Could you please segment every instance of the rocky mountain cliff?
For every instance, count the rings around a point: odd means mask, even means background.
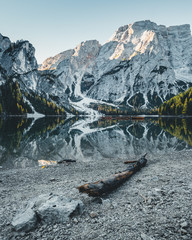
[[[50,93],[58,96],[65,92],[72,101],[78,101],[84,97],[104,101],[115,104],[123,104],[133,107],[154,107],[181,91],[185,90],[191,85],[192,79],[192,39],[190,29],[190,25],[185,25],[168,27],[154,23],[150,21],[140,21],[119,28],[107,42],[102,46],[95,40],[82,42],[74,49],[66,51],[44,61],[39,70],[44,73],[54,76],[51,82],[46,80],[46,74],[38,86],[43,89],[45,86],[44,82],[47,82],[46,86]]]
[[[50,115],[64,115],[64,109],[62,104],[56,104],[51,98],[51,96],[46,95],[43,91],[39,90],[37,86],[39,81],[41,77],[38,70],[38,65],[36,59],[34,55],[35,51],[34,47],[27,41],[17,41],[16,43],[12,43],[9,38],[5,37],[0,34],[0,114],[10,115],[21,115],[29,113],[41,114]]]
[[[29,106],[25,110],[27,113],[30,106],[32,112],[37,111],[38,104],[33,101],[27,96],[32,93],[41,97],[41,101],[45,100],[45,104],[52,102],[60,107],[64,107],[72,113],[76,113],[73,107],[79,110],[89,113],[93,113],[93,111],[89,111],[90,103],[104,103],[116,105],[122,105],[133,108],[147,108],[158,106],[164,101],[192,86],[192,38],[190,29],[190,25],[185,25],[168,27],[154,23],[150,21],[140,21],[119,28],[107,42],[103,46],[97,40],[91,40],[80,43],[76,48],[68,50],[46,60],[38,67],[34,54],[34,47],[27,41],[18,41],[14,44],[6,37],[0,36],[0,86],[4,85],[9,79],[14,82],[18,81],[21,94],[27,93],[22,102],[27,102]],[[41,108],[38,108],[38,112],[41,112]],[[44,109],[43,113],[48,113]]]
[[[35,91],[38,80],[38,73],[37,69],[38,67],[37,62],[34,56],[35,49],[34,48],[28,41],[18,41],[15,43],[11,43],[11,42],[8,38],[1,35],[0,36],[0,68],[1,74],[0,76],[1,84],[5,81],[9,78],[16,78],[20,77],[22,79],[23,83],[26,87]]]

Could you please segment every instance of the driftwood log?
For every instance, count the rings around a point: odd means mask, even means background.
[[[124,164],[136,163],[138,161],[125,161]]]
[[[59,164],[61,164],[65,162],[67,163],[76,162],[76,160],[68,159],[63,159],[56,162]]]
[[[115,174],[110,177],[93,183],[89,183],[82,185],[78,187],[79,192],[86,193],[90,196],[92,196],[97,197],[110,192],[115,189],[124,182],[132,175],[146,165],[147,161],[146,156],[146,154],[137,161],[135,161],[128,166],[128,168],[121,172]]]

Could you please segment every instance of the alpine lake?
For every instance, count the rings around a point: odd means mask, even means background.
[[[121,160],[136,158],[146,153],[154,154],[179,151],[192,148],[192,123],[191,118],[157,117],[149,117],[132,118],[129,116],[118,116],[120,117],[107,116],[96,120],[89,118],[72,118],[68,119],[49,117],[36,119],[30,118],[10,117],[6,119],[0,119],[0,164],[1,168],[19,168],[34,167],[48,165],[55,165],[60,161],[68,159],[78,161],[90,162],[91,161],[102,161],[102,159],[110,159],[115,158]]]

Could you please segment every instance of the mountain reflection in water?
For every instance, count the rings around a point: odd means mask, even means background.
[[[35,120],[28,118],[9,118],[5,120],[0,119],[0,165],[3,167],[21,167],[34,166],[38,165],[38,160],[47,160],[58,161],[64,159],[74,159],[78,161],[98,161],[104,158],[109,158],[125,159],[137,156],[146,153],[155,154],[168,151],[178,151],[191,148],[192,144],[192,126],[190,117],[186,119],[172,118],[158,118],[141,121],[132,121],[127,118],[102,118],[96,121],[88,118],[81,119],[73,118],[66,120],[62,118],[55,118],[43,118]]]

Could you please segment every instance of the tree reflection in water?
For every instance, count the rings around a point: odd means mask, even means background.
[[[190,118],[160,118],[155,122],[159,124],[159,126],[167,132],[181,140],[186,141],[191,147],[192,145],[192,119]]]
[[[0,163],[3,167],[28,166],[34,166],[38,165],[38,160],[58,161],[64,159],[74,159],[78,161],[99,161],[105,158],[125,159],[143,154],[147,152],[154,155],[168,151],[178,151],[192,147],[192,125],[190,119],[169,118],[130,120],[130,118],[125,116],[121,117],[110,117],[108,116],[94,121],[88,118],[72,118],[66,120],[62,118],[43,118],[35,120],[28,118],[9,118],[5,120],[0,119]]]

